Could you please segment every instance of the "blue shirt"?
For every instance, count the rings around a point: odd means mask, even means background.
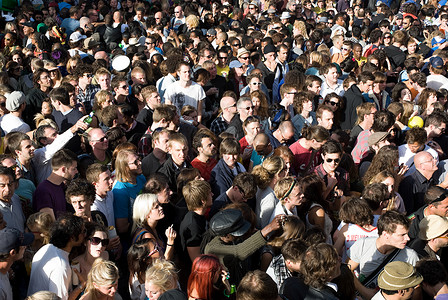
[[[114,186],[112,190],[114,197],[114,214],[116,219],[128,218],[131,222],[133,213],[133,206],[135,199],[140,193],[146,182],[146,179],[144,175],[139,175],[136,179],[136,184],[124,182],[117,181]]]

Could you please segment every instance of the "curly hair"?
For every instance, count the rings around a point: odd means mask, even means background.
[[[339,218],[345,222],[345,223],[349,223],[354,224],[361,226],[370,225],[373,223],[373,215],[372,211],[366,201],[358,198],[351,198],[344,203],[341,208],[339,212]]]
[[[92,204],[95,200],[96,190],[93,184],[88,182],[87,180],[81,179],[74,179],[76,180],[72,180],[68,186],[65,194],[67,203],[71,204],[71,202],[70,198],[74,196],[84,196],[84,199],[88,201]]]
[[[337,253],[334,247],[330,245],[323,243],[318,244],[310,246],[307,250],[302,259],[300,270],[304,277],[304,282],[308,285],[315,288],[319,289],[325,286],[327,282],[332,280],[334,276],[337,272],[339,258]]]
[[[374,157],[370,165],[363,178],[364,185],[367,186],[370,182],[373,177],[377,174],[384,170],[387,170],[396,175],[395,167],[398,163],[398,159],[399,155],[398,152],[398,147],[393,145],[387,145],[382,147]]]

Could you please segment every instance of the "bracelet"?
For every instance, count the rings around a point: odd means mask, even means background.
[[[223,293],[225,297],[230,298],[230,293],[229,295],[227,294],[226,293],[226,289],[224,289]]]
[[[165,245],[169,246],[173,246],[173,244],[166,243],[168,244]]]

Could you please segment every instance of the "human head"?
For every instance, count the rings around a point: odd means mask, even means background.
[[[91,206],[95,199],[95,188],[92,184],[87,181],[83,179],[75,179],[70,182],[65,193],[67,203],[71,205],[74,209],[77,216],[82,217],[90,217],[91,213]]]
[[[236,202],[245,202],[249,199],[251,199],[256,195],[257,187],[254,175],[246,172],[244,172],[239,174],[233,179],[232,188],[235,191],[233,199]]]
[[[97,258],[93,264],[91,269],[88,275],[86,289],[86,293],[98,293],[103,296],[113,297],[117,291],[118,286],[119,272],[117,267],[114,262],[105,260],[102,258]]]
[[[53,172],[56,173],[64,178],[64,180],[71,181],[75,176],[78,172],[77,167],[77,155],[70,150],[65,149],[61,149],[55,153],[51,161],[51,164]]]
[[[397,294],[401,297],[398,299],[411,299],[415,288],[422,282],[423,278],[414,268],[411,264],[401,261],[392,261],[386,265],[378,276],[378,285],[380,288],[382,293],[386,295],[393,295]]]
[[[152,266],[147,269],[145,275],[145,293],[149,300],[154,300],[159,299],[160,296],[168,290],[177,288],[177,282],[178,278],[177,274],[176,269],[173,263],[167,260],[158,259],[153,262]]]
[[[87,169],[86,174],[86,178],[88,182],[92,184],[95,188],[97,194],[102,196],[108,192],[112,189],[113,180],[111,178],[111,174],[108,167],[99,163],[95,163],[90,165]]]
[[[128,182],[133,181],[133,177],[134,178],[142,173],[141,164],[140,158],[134,151],[123,150],[118,153],[115,163],[116,169],[116,177],[118,181],[124,182]]]
[[[312,142],[312,148],[316,150],[319,150],[322,146],[329,138],[329,133],[326,129],[321,126],[317,125],[313,125],[313,126],[304,127],[302,130],[302,136],[307,140]]]
[[[226,138],[221,142],[219,150],[220,156],[224,161],[226,164],[233,168],[239,157],[241,152],[239,142],[232,138]]]
[[[41,240],[43,245],[48,244],[50,240],[50,231],[54,221],[52,217],[49,213],[42,212],[38,212],[29,216],[26,223],[27,228],[35,235],[35,240]]]
[[[210,185],[208,182],[201,180],[194,180],[196,181],[191,181],[184,186],[182,190],[182,193],[186,201],[187,207],[191,212],[198,209],[210,207],[212,204],[212,194]]]
[[[88,136],[89,144],[92,148],[94,150],[106,151],[108,148],[108,140],[107,136],[103,131],[102,129],[98,128],[93,128],[89,131],[88,132]]]
[[[425,151],[421,151],[414,156],[414,164],[416,168],[418,171],[426,176],[432,176],[433,173],[438,169],[437,164],[437,159],[432,156],[429,152]]]
[[[17,186],[15,174],[11,168],[3,167],[5,166],[0,166],[0,200],[5,203],[10,203],[13,196],[15,192],[16,186]]]
[[[51,229],[50,236],[50,243],[57,247],[61,249],[65,248],[70,242],[76,246],[79,246],[84,241],[85,235],[85,231],[84,220],[81,218],[72,214],[68,213],[58,218]]]
[[[406,246],[406,244],[409,240],[408,232],[409,228],[409,222],[407,218],[403,215],[394,210],[388,211],[381,215],[378,221],[377,225],[378,231],[378,235],[386,240],[387,243],[397,248],[402,249]]]
[[[168,152],[171,156],[174,162],[175,163],[179,166],[183,164],[187,158],[188,154],[188,143],[184,135],[180,133],[172,133],[168,142],[167,147]]]
[[[157,173],[152,175],[148,178],[148,179],[143,190],[144,193],[148,193],[157,195],[157,199],[161,204],[165,204],[170,202],[170,198],[173,193],[170,188],[167,181],[166,176]]]
[[[17,159],[23,163],[23,162],[31,160],[32,157],[34,157],[34,152],[35,148],[29,136],[24,133],[20,132],[9,132],[6,136],[8,142],[6,143],[8,147],[9,152],[11,153],[13,157]]]
[[[432,186],[430,187],[429,187],[425,194],[424,198],[425,202],[428,206],[428,211],[432,214],[438,215],[442,217],[447,217],[448,215],[448,196],[446,193],[445,189],[442,188],[438,186]]]
[[[278,300],[278,289],[276,284],[268,274],[264,272],[259,270],[250,271],[244,276],[239,285],[237,291],[237,300],[256,300],[260,299],[271,300]]]
[[[422,128],[416,127],[412,128],[406,132],[406,142],[409,148],[412,153],[417,153],[426,142],[427,140],[427,132]]]
[[[239,113],[241,121],[243,121],[244,122],[248,116],[253,115],[254,107],[250,98],[242,97],[238,100],[237,105],[237,109]]]
[[[334,247],[328,244],[320,243],[322,244],[313,245],[309,247],[303,256],[300,268],[301,273],[304,275],[304,283],[315,288],[322,288],[326,283],[339,276],[340,272],[340,267],[338,255]]]
[[[134,203],[133,210],[133,219],[134,223],[133,228],[144,228],[148,226],[148,220],[151,219],[151,221],[157,221],[163,218],[164,214],[163,209],[158,201],[157,195],[153,194],[144,193],[137,196]]]
[[[321,150],[321,154],[323,161],[323,165],[324,169],[328,172],[333,172],[336,170],[340,163],[343,151],[342,146],[337,142],[330,140],[329,140],[322,146]]]
[[[326,105],[323,105],[319,106],[316,112],[316,118],[318,122],[318,125],[320,125],[326,129],[331,131],[333,124],[334,120],[333,122],[334,114],[332,108]]]
[[[346,223],[350,223],[355,224],[361,226],[371,225],[373,221],[373,214],[371,209],[365,200],[358,198],[353,197],[344,202],[339,212],[339,218]]]

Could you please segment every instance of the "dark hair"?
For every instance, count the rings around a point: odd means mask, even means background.
[[[107,137],[108,142],[108,146],[109,150],[113,151],[118,145],[122,143],[122,139],[125,135],[125,132],[123,128],[121,127],[111,127],[113,128],[109,128],[109,129],[105,134]]]
[[[22,132],[9,132],[5,137],[7,148],[11,155],[16,159],[17,155],[15,151],[20,150],[21,150],[21,142],[25,140],[31,140],[31,138],[26,134]]]
[[[329,154],[337,153],[342,154],[343,150],[341,144],[337,142],[332,140],[329,140],[322,146],[321,151],[322,155]]]
[[[376,111],[374,115],[374,121],[371,129],[375,132],[387,132],[394,125],[395,121],[395,117],[392,112],[386,111]]]
[[[56,170],[63,166],[67,167],[67,168],[71,166],[73,162],[77,162],[77,157],[75,153],[70,150],[66,149],[61,149],[55,153],[52,159],[51,164],[53,170]]]
[[[257,189],[255,181],[255,176],[252,174],[245,172],[239,174],[233,179],[233,183],[232,186],[237,187],[247,200],[248,199],[252,198],[256,195]]]
[[[436,202],[434,201],[436,200],[443,195],[446,191],[445,189],[438,186],[430,186],[426,192],[424,197],[425,203],[429,205],[430,203],[434,206],[437,207],[440,203],[442,201],[447,198],[445,197]]]
[[[146,193],[157,194],[161,192],[167,187],[168,183],[166,176],[162,174],[157,173],[152,175],[148,178],[148,179],[142,191],[142,193]]]
[[[57,247],[61,249],[66,247],[69,242],[72,238],[78,241],[79,235],[83,232],[84,224],[83,219],[71,213],[67,213],[56,220],[51,229],[50,236],[50,243]]]
[[[446,113],[436,111],[431,114],[425,119],[424,127],[428,127],[429,125],[433,125],[437,127],[438,127],[443,123],[447,124],[447,117]]]
[[[289,260],[293,262],[300,262],[302,256],[308,248],[308,244],[304,241],[300,239],[292,239],[285,241],[281,248],[281,253],[283,256],[284,260]]]
[[[95,199],[96,192],[95,188],[93,184],[84,179],[76,179],[71,181],[66,190],[65,194],[67,203],[71,204],[71,197],[76,196],[84,196],[84,199],[88,201],[89,201],[92,205]]]
[[[68,106],[70,105],[70,98],[68,93],[67,90],[61,87],[57,87],[59,88],[54,88],[50,93],[49,95],[52,100],[61,102],[63,105]]]
[[[304,280],[305,284],[318,289],[323,287],[329,281],[330,281],[337,268],[339,268],[338,262],[339,258],[337,253],[334,247],[330,245],[323,243],[318,244],[310,246],[305,253],[302,258],[301,267],[300,265],[301,272],[304,276]]]
[[[373,183],[366,186],[362,194],[362,199],[366,201],[369,206],[373,211],[377,210],[380,206],[381,202],[386,201],[389,197],[390,196],[386,185],[382,183]]]
[[[383,231],[391,234],[395,232],[397,225],[401,225],[405,227],[407,230],[409,227],[409,221],[406,216],[396,211],[388,211],[383,214],[382,214],[378,220],[377,225],[378,231],[378,235],[381,235]]]
[[[15,181],[16,177],[15,176],[14,170],[13,172],[12,168],[5,167],[1,165],[0,166],[0,175],[8,176],[12,178],[12,181]]]
[[[421,274],[425,283],[432,287],[433,287],[439,283],[444,283],[447,281],[448,277],[446,269],[442,262],[436,259],[430,258],[425,258],[418,261],[416,265],[416,271]]]
[[[427,140],[427,133],[425,129],[417,127],[414,127],[412,128],[406,132],[406,143],[408,144],[412,144],[417,143],[421,145],[423,145]]]
[[[318,125],[314,125],[312,126],[305,126],[302,130],[302,135],[306,140],[310,140],[314,139],[319,142],[328,141],[330,136],[328,131],[323,127]]]

